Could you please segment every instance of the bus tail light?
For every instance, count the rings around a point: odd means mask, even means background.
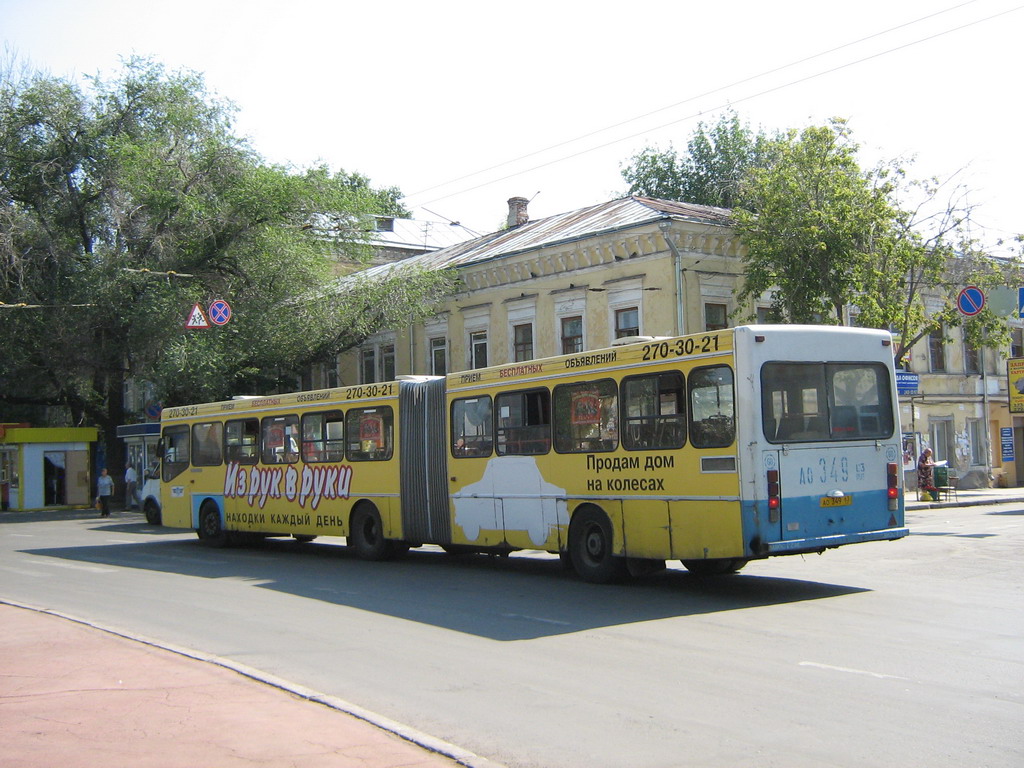
[[[767,470],[767,502],[769,513],[769,522],[776,522],[780,519],[781,499],[781,491],[779,479],[779,471],[776,469]]]
[[[899,489],[898,463],[892,462],[887,464],[887,496],[889,504],[889,510],[894,511],[898,509]]]

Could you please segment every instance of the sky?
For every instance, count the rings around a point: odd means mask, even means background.
[[[116,76],[123,60],[135,54],[203,74],[208,90],[237,105],[236,129],[266,161],[300,169],[318,164],[365,174],[375,186],[398,186],[416,219],[456,223],[468,236],[501,228],[512,196],[528,197],[531,220],[622,197],[627,189],[620,168],[645,147],[683,149],[700,120],[710,125],[729,107],[755,130],[798,130],[839,116],[848,119],[865,168],[894,157],[914,158],[911,177],[939,177],[967,192],[979,226],[974,236],[990,245],[1024,231],[1019,180],[1024,179],[1024,156],[1020,136],[1024,3],[1013,0],[865,0],[845,4],[808,0],[589,2],[566,0],[334,2],[329,0],[0,0],[0,30],[6,54],[58,77]]]

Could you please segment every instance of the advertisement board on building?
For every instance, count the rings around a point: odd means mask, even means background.
[[[1008,390],[1009,394],[1009,407],[1011,413],[1019,413],[1024,414],[1024,358],[1009,358],[1007,362]]]

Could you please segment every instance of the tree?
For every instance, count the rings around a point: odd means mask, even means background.
[[[729,109],[712,127],[700,122],[688,143],[686,155],[680,157],[672,147],[663,151],[648,146],[631,159],[628,165],[619,170],[629,185],[628,194],[645,196],[727,208],[736,207],[743,199],[742,184],[749,170],[768,162],[767,150],[772,146],[764,132],[755,132],[741,122],[737,114]]]
[[[746,276],[739,300],[749,302],[764,294],[771,294],[771,311],[776,321],[844,323],[844,307],[857,306],[860,325],[892,329],[898,340],[896,357],[899,362],[913,345],[930,332],[965,323],[954,302],[962,287],[971,284],[984,288],[1010,284],[1016,264],[991,259],[966,235],[972,211],[960,193],[943,202],[939,196],[943,188],[937,181],[909,183],[904,162],[890,160],[869,171],[862,170],[857,159],[858,148],[845,121],[835,119],[825,126],[814,126],[776,138],[768,152],[773,162],[750,170],[744,189],[751,207],[734,210],[736,226],[745,247]],[[1004,319],[987,309],[966,323],[968,343],[995,348],[1006,342],[1009,333]],[[907,205],[916,196],[917,206]]]
[[[401,215],[398,189],[374,189],[365,177],[321,167],[298,173],[264,163],[232,130],[233,108],[209,96],[199,75],[187,72],[169,73],[151,61],[132,58],[113,82],[91,77],[88,90],[70,81],[37,74],[0,81],[0,299],[5,332],[0,337],[0,419],[18,406],[63,406],[74,424],[98,424],[113,452],[115,427],[123,421],[123,386],[128,377],[149,380],[167,405],[266,391],[312,362],[323,360],[381,328],[371,321],[420,317],[451,285],[447,274],[406,271],[399,292],[393,282],[371,318],[346,314],[364,307],[333,290],[339,256],[354,264],[364,263],[371,250],[371,214]],[[214,297],[229,301],[235,314],[229,325],[207,331],[184,331],[184,321],[192,304],[207,305]]]

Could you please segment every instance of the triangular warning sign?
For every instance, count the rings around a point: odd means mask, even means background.
[[[188,329],[207,329],[211,327],[200,305],[197,303],[192,308],[185,326]]]

